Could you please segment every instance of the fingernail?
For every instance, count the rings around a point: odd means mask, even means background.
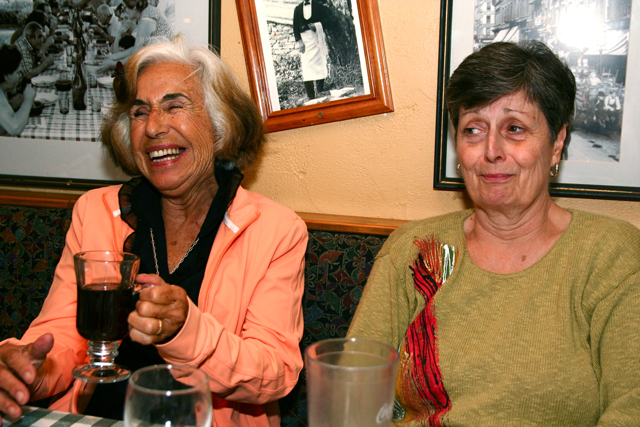
[[[23,392],[20,391],[16,393],[16,399],[19,404],[23,404],[26,403],[25,400],[25,396]]]
[[[28,383],[30,384],[33,380],[33,376],[31,372],[28,371],[23,374],[23,376],[24,380]]]
[[[12,407],[14,408],[10,408],[9,412],[10,412],[12,418],[19,418],[21,415],[21,410],[20,408]]]

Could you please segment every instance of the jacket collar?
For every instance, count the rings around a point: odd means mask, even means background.
[[[224,225],[219,231],[219,232],[225,229],[225,235],[229,232],[233,234],[237,234],[252,222],[259,216],[259,212],[257,206],[251,202],[250,193],[241,186],[237,190],[236,196],[225,214],[223,223]]]

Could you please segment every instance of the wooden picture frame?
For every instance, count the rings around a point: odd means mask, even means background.
[[[266,18],[263,7],[263,0],[236,0],[246,62],[248,70],[251,93],[259,108],[264,120],[267,131],[272,132],[377,114],[393,112],[393,105],[378,9],[377,0],[351,0],[351,4],[356,6],[353,11],[356,32],[361,48],[360,54],[362,70],[362,75],[369,90],[367,94],[334,100],[313,104],[284,109],[273,108],[278,103],[275,77],[270,69],[271,53],[264,50],[267,42]]]
[[[116,167],[103,149],[98,137],[94,135],[91,140],[57,139],[47,135],[26,138],[5,136],[0,136],[0,185],[35,187],[53,187],[83,190],[122,182],[131,179]],[[221,0],[175,0],[175,31],[185,35],[189,42],[198,45],[209,46],[219,52],[220,44]],[[99,132],[101,120],[100,113],[97,113],[92,128]]]
[[[449,77],[465,57],[484,44],[496,41],[520,41],[534,34],[541,35],[536,39],[545,42],[559,40],[551,48],[562,56],[574,73],[577,82],[576,115],[570,144],[560,163],[560,174],[549,182],[551,196],[588,197],[627,200],[640,200],[640,174],[637,166],[640,162],[640,146],[635,141],[640,126],[640,67],[640,21],[633,16],[640,14],[640,0],[624,0],[613,2],[607,12],[615,15],[604,17],[596,10],[571,10],[566,20],[561,20],[562,16],[544,12],[548,2],[525,2],[528,9],[514,7],[508,11],[496,10],[500,7],[510,7],[510,2],[503,2],[498,5],[486,0],[441,0],[441,7],[434,178],[434,188],[448,190],[460,190],[465,188],[462,180],[455,172],[457,162],[452,130],[449,120],[444,97]],[[605,137],[592,127],[595,117],[591,115],[590,122],[579,123],[581,110],[584,106],[585,94],[607,90],[607,83],[622,90],[623,104],[621,108],[617,138],[617,155],[603,149]],[[572,50],[571,45],[560,37],[565,34],[572,34],[578,43],[583,43],[582,50]],[[577,64],[583,68],[585,64],[597,77],[593,80],[577,68]],[[586,24],[588,12],[597,23]],[[505,12],[514,15],[512,21],[506,23]],[[619,30],[625,20],[628,29],[625,34]],[[615,81],[607,82],[607,73],[612,78],[615,69]],[[625,54],[626,68],[619,66]],[[545,27],[534,32],[536,23]],[[482,34],[487,34],[487,40],[482,40]],[[627,79],[619,79],[622,72]],[[513,14],[522,13],[522,19]],[[490,32],[482,28],[489,27]]]

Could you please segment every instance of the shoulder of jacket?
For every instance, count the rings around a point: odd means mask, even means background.
[[[81,209],[94,208],[107,209],[104,202],[106,200],[111,208],[118,209],[119,204],[118,195],[121,185],[114,185],[112,186],[102,187],[90,190],[80,196],[74,206],[74,209]]]
[[[261,216],[271,217],[273,216],[280,219],[301,220],[301,218],[291,209],[281,204],[276,202],[269,198],[260,194],[241,188],[239,188],[238,192],[242,191],[242,198],[243,205],[250,205],[255,207],[260,212]]]

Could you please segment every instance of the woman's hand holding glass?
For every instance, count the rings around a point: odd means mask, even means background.
[[[136,309],[129,315],[128,320],[131,329],[129,333],[131,340],[147,345],[166,341],[175,335],[182,327],[186,320],[189,306],[187,292],[179,286],[168,285],[162,278],[154,274],[139,274],[135,280],[144,287],[139,294],[139,300],[136,304]]]

